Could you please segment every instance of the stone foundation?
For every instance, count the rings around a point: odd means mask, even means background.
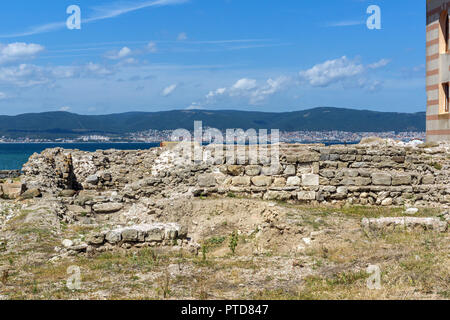
[[[271,200],[294,201],[308,203],[344,203],[366,205],[383,205],[450,206],[450,144],[409,146],[393,143],[379,142],[375,144],[325,147],[321,145],[281,145],[278,153],[279,165],[270,165],[270,159],[263,157],[254,158],[249,147],[237,147],[245,156],[227,157],[225,148],[222,157],[215,157],[217,146],[200,148],[204,161],[196,162],[186,161],[177,148],[156,148],[151,150],[131,151],[108,150],[91,153],[74,150],[53,149],[31,157],[23,169],[25,181],[47,192],[73,188],[76,184],[81,190],[113,191],[116,195],[114,201],[119,202],[146,197],[197,196],[215,195],[220,196],[243,196]],[[276,153],[270,147],[257,149],[257,153],[270,156]]]

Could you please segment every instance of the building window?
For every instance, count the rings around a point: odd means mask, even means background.
[[[450,87],[449,83],[443,83],[440,85],[439,96],[439,114],[448,114],[449,112],[449,107],[450,91]]]
[[[444,96],[445,94],[444,103],[445,103],[444,107],[444,111],[445,113],[449,113],[449,97],[450,99],[449,92],[449,83],[445,83],[444,86]]]
[[[449,28],[449,22],[448,11],[443,11],[441,14],[440,20],[439,45],[439,53],[443,54],[448,52]]]

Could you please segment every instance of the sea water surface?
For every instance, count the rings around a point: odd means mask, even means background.
[[[60,147],[66,149],[75,149],[92,152],[98,150],[106,150],[110,149],[125,150],[143,150],[158,147],[160,143],[58,143],[0,143],[0,170],[20,170],[24,164],[28,161],[29,157],[34,153],[39,153],[46,149]]]
[[[0,170],[20,170],[24,164],[28,161],[29,157],[34,153],[41,153],[44,149],[60,147],[66,149],[76,149],[91,152],[98,150],[106,150],[110,149],[125,150],[143,150],[158,147],[160,143],[0,143]],[[341,144],[342,142],[337,141],[331,142],[321,142],[327,145]],[[346,144],[353,144],[359,142],[352,142]],[[313,142],[302,142],[305,143],[315,143]]]

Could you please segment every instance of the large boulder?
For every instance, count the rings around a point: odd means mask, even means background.
[[[2,194],[2,198],[9,199],[16,199],[20,197],[25,190],[25,185],[20,182],[15,182],[13,183],[5,183],[1,185]]]
[[[102,203],[98,204],[95,204],[93,207],[94,212],[98,214],[108,214],[117,212],[123,209],[123,204],[119,203]]]
[[[31,188],[33,189],[29,189],[23,193],[20,197],[20,199],[26,200],[29,199],[37,198],[42,196],[40,189],[36,188]]]

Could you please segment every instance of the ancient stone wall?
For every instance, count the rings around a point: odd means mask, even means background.
[[[231,156],[225,150],[218,156],[216,146],[202,148],[202,161],[187,161],[176,148],[170,148],[135,151],[99,151],[92,153],[73,150],[47,151],[40,155],[34,155],[24,167],[25,181],[50,191],[54,188],[70,189],[67,177],[72,177],[81,190],[110,190],[127,199],[136,199],[144,197],[200,196],[205,195],[230,196],[243,196],[271,200],[294,201],[309,203],[330,202],[342,202],[365,205],[450,205],[450,157],[448,144],[412,146],[378,143],[371,145],[340,146],[326,147],[319,145],[281,145],[278,156],[279,164],[274,166],[264,157],[251,158],[249,147],[239,147],[245,149],[245,157]],[[60,168],[68,168],[66,159],[72,159],[72,172],[63,172]],[[259,155],[264,150],[269,157],[272,153],[270,147],[266,150],[257,149]]]
[[[198,180],[199,186],[204,188],[204,193],[226,193],[243,194],[253,197],[261,197],[268,200],[294,200],[308,202],[329,202],[344,201],[354,204],[389,205],[420,204],[427,205],[435,203],[450,204],[450,155],[445,145],[430,147],[409,147],[378,145],[339,146],[331,147],[291,145],[283,146],[280,153],[280,165],[275,170],[261,163],[230,164],[217,167],[223,176],[212,174],[201,175]]]
[[[0,170],[0,179],[9,179],[18,178],[20,175],[20,171],[18,170]]]

